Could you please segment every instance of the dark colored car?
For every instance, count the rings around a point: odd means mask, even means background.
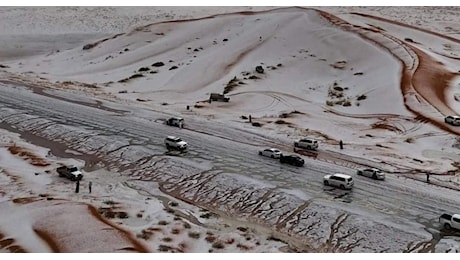
[[[300,157],[296,155],[281,155],[280,157],[280,161],[281,163],[285,163],[300,167],[304,165],[304,160]]]

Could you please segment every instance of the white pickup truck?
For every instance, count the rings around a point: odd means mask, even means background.
[[[444,228],[449,230],[450,229],[456,229],[460,230],[460,214],[452,214],[454,215],[447,214],[443,214],[439,217],[439,221]]]

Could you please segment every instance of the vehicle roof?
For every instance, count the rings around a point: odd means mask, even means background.
[[[177,139],[180,137],[172,136],[167,136],[168,139]]]
[[[171,117],[171,119],[182,120],[184,119],[180,117]]]
[[[264,149],[266,150],[277,151],[281,151],[279,149],[275,148],[266,148],[268,149]]]
[[[334,173],[336,174],[332,174],[335,176],[345,178],[353,178],[351,176],[344,174],[338,173]]]
[[[460,116],[454,115],[448,115],[450,116],[446,116],[449,117],[456,118],[460,118]]]

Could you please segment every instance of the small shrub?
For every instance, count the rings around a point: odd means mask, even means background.
[[[364,95],[359,95],[357,98],[358,101],[363,100],[364,100],[368,97],[367,96],[363,94]]]
[[[158,225],[167,225],[170,223],[166,222],[168,221],[162,220],[158,222]]]
[[[253,121],[252,126],[259,127],[263,126],[262,125],[262,124],[258,122],[254,122]]]
[[[274,124],[287,124],[287,122],[283,120],[278,120],[274,122],[276,123]]]
[[[142,67],[137,71],[141,72],[145,71],[149,71],[151,69],[147,67]]]
[[[123,219],[125,219],[129,217],[127,213],[128,212],[118,212],[117,217]]]
[[[110,205],[114,205],[117,203],[111,200],[106,200],[108,201],[103,201],[104,204]]]
[[[158,251],[159,250],[161,252],[166,252],[170,250],[172,248],[166,245],[159,245]]]
[[[223,249],[225,247],[223,243],[221,241],[217,241],[213,243],[212,246],[214,248],[219,249]]]
[[[238,230],[242,232],[247,232],[248,229],[245,227],[237,227],[237,231]]]
[[[159,67],[164,66],[164,63],[162,62],[155,62],[157,63],[153,63],[152,66],[155,67]]]
[[[192,238],[196,239],[200,238],[200,233],[198,232],[192,232],[192,231],[188,233],[188,236]]]
[[[239,117],[242,119],[247,120],[249,118],[243,115]]]
[[[122,94],[123,93],[127,93],[127,90],[120,90],[118,93]]]
[[[327,100],[326,103],[326,105],[331,106],[335,105],[333,104],[335,103],[331,100]]]
[[[345,100],[347,101],[344,101],[343,106],[347,107],[350,106],[351,106],[351,102],[349,100]]]
[[[200,219],[201,218],[209,219],[212,215],[212,214],[208,212],[209,213],[207,213],[200,215]]]
[[[162,239],[162,241],[167,242],[171,242],[173,239],[169,237],[166,237]]]
[[[170,201],[169,204],[169,205],[174,207],[178,206],[178,203],[174,201]]]
[[[241,244],[242,243],[238,243],[237,246],[237,248],[239,248],[243,250],[246,250],[247,251],[251,249],[249,246]]]
[[[172,208],[168,208],[167,207],[166,212],[171,214],[175,213],[175,210],[171,209]]]
[[[183,224],[184,228],[189,229],[191,228],[191,226],[188,222],[184,222]]]
[[[277,238],[273,236],[270,236],[266,239],[269,240],[280,242],[284,242],[282,240]]]
[[[260,78],[254,75],[252,75],[248,78],[251,79],[258,79]]]
[[[176,221],[182,220],[182,218],[178,216],[175,216],[173,219]]]
[[[143,217],[143,214],[142,213],[138,213],[137,212],[136,217],[141,218]]]
[[[142,74],[138,73],[134,74],[133,75],[129,77],[129,79],[140,78],[140,77],[144,77]]]
[[[414,143],[415,141],[416,140],[412,137],[410,137],[406,139],[405,142],[410,143]]]
[[[215,236],[209,235],[211,236],[207,236],[205,239],[207,242],[212,243],[217,239]]]
[[[236,241],[235,240],[234,238],[230,238],[226,240],[225,243],[228,244],[232,244]]]
[[[177,234],[175,235],[180,234],[180,229],[174,228],[176,229],[172,229],[171,233],[173,234]]]
[[[163,102],[162,101],[161,105],[165,106],[169,104],[167,102]]]
[[[178,69],[178,67],[177,66],[173,66],[170,68],[168,69],[171,70]]]

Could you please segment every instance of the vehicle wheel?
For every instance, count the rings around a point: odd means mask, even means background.
[[[296,143],[293,145],[296,147],[298,147],[298,144]]]
[[[372,177],[373,179],[377,179],[377,175],[374,173]]]
[[[445,229],[450,230],[451,229],[451,225],[449,223],[445,223],[444,225]]]
[[[64,177],[64,175],[60,173],[59,172],[59,177]]]
[[[345,189],[344,185],[340,185],[341,190],[342,189]]]
[[[326,179],[324,182],[325,185],[329,185],[328,181]]]
[[[262,155],[262,152],[259,151],[259,155]]]

